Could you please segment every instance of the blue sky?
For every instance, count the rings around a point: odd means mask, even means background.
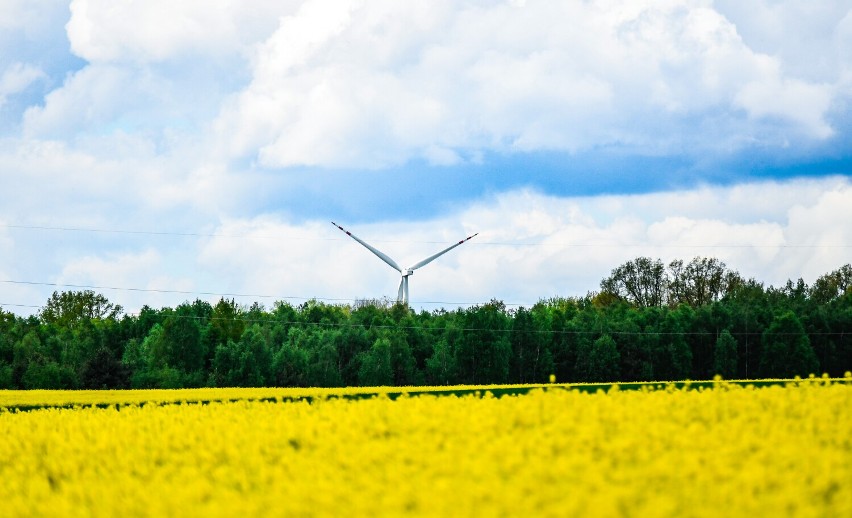
[[[477,231],[477,238],[418,272],[411,282],[411,305],[424,308],[497,299],[528,306],[543,297],[584,295],[620,263],[640,255],[670,259],[715,256],[745,275],[776,285],[801,277],[807,282],[850,261],[852,253],[852,31],[852,7],[842,1],[495,1],[374,2],[229,0],[207,1],[0,0],[0,304],[22,314],[37,311],[54,289],[94,285],[129,311],[229,293],[244,303],[317,298],[340,301],[396,295],[396,273],[329,224],[335,220],[405,264]]]

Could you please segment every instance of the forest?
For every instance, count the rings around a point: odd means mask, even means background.
[[[279,300],[269,308],[257,303],[246,307],[224,297],[215,304],[200,300],[157,309],[146,306],[131,316],[104,296],[89,290],[54,292],[38,313],[25,318],[0,309],[0,389],[167,388],[210,386],[361,386],[544,383],[554,374],[557,382],[614,382],[712,379],[716,374],[728,379],[785,378],[826,373],[835,378],[852,369],[852,267],[848,264],[823,275],[810,286],[800,279],[778,288],[744,278],[717,259],[701,257],[665,264],[659,259],[639,257],[614,268],[598,289],[584,296],[544,299],[530,307],[510,307],[498,300],[464,308],[418,312],[386,300],[360,300],[348,305],[311,300],[296,306]]]

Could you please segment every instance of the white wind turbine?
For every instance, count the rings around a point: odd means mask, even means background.
[[[409,302],[409,278],[415,270],[422,267],[458,246],[475,237],[479,233],[476,233],[422,260],[407,268],[402,268],[390,257],[364,241],[345,229],[341,226],[332,221],[330,222],[350,237],[365,247],[382,260],[401,274],[401,278],[398,291],[397,302],[407,306]]]

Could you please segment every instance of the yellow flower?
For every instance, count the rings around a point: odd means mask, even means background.
[[[412,388],[400,398],[394,388],[369,391],[352,389],[198,389],[190,391],[152,391],[0,393],[0,516],[337,516],[513,516],[532,515],[555,516],[852,516],[852,453],[848,439],[852,424],[852,385],[846,380],[820,380],[759,388],[726,382],[693,391],[666,385],[654,388],[587,391],[537,385],[523,395],[493,396],[499,387],[458,387],[458,392],[477,390],[482,394],[444,395]],[[68,407],[5,411],[11,400],[34,402],[38,399]],[[188,401],[179,405],[156,402]]]

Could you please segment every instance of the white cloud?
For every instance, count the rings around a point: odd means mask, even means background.
[[[426,12],[402,2],[328,2],[317,0],[304,3],[296,13],[283,17],[277,31],[257,49],[251,84],[225,107],[216,126],[235,155],[254,157],[269,167],[305,165],[383,167],[415,158],[434,159],[435,148],[458,152],[556,149],[571,151],[601,146],[625,146],[641,153],[693,147],[700,150],[729,149],[756,141],[779,145],[791,139],[826,139],[834,133],[825,116],[838,93],[839,78],[811,77],[805,67],[791,66],[773,53],[756,51],[744,42],[734,23],[704,1],[582,3],[578,2],[468,3],[437,2]],[[710,112],[727,113],[721,127],[697,129],[689,122]],[[767,134],[759,124],[768,118],[777,119],[784,135]],[[835,24],[821,27],[831,33],[841,29]],[[836,66],[847,65],[837,56],[830,58]],[[799,54],[783,54],[790,59],[807,59]]]
[[[448,0],[418,4],[380,0],[370,2],[313,0],[295,2],[216,0],[117,2],[106,0],[72,0],[66,33],[72,50],[90,63],[24,113],[24,134],[32,138],[74,138],[123,131],[159,138],[173,130],[201,137],[207,152],[270,167],[307,166],[382,168],[417,160],[449,166],[490,152],[573,151],[616,148],[642,154],[683,153],[701,155],[740,150],[745,146],[784,146],[823,140],[836,134],[831,111],[852,97],[852,56],[844,48],[850,26],[839,2],[807,14],[801,2],[759,3],[760,11],[784,29],[754,19],[734,4],[701,0],[580,2],[456,2]],[[807,42],[810,53],[794,51],[798,33],[817,36]],[[6,9],[33,14],[19,1]],[[206,132],[212,129],[216,137],[208,142]],[[809,23],[796,26],[797,15]]]
[[[65,285],[86,286],[96,286],[93,291],[100,292],[112,301],[120,303],[128,311],[135,312],[144,304],[154,307],[169,305],[173,306],[185,300],[193,300],[198,297],[188,294],[173,293],[177,291],[191,292],[195,287],[192,279],[174,277],[171,272],[167,272],[165,261],[160,251],[148,249],[139,252],[107,253],[102,256],[90,255],[79,257],[72,260],[64,267],[56,280],[57,290],[82,288],[66,288]]]
[[[150,94],[151,84],[147,93],[144,78],[133,76],[130,70],[113,67],[87,67],[68,78],[62,88],[56,89],[46,96],[44,106],[33,106],[24,113],[24,134],[29,137],[63,137],[85,133],[87,129],[114,131],[119,128],[112,126],[126,113],[134,110],[143,111],[151,100],[143,98],[144,93]]]
[[[714,0],[713,7],[734,24],[746,44],[756,52],[776,57],[783,66],[784,72],[799,77],[806,77],[817,83],[834,82],[849,64],[849,47],[838,46],[838,37],[843,31],[844,19],[852,13],[852,7],[847,0],[822,0],[818,2],[807,0],[752,0],[745,2],[734,0]]]
[[[666,262],[698,256],[716,257],[741,274],[775,286],[800,277],[808,283],[846,263],[852,246],[852,182],[847,177],[749,184],[630,196],[556,197],[525,190],[506,192],[470,202],[443,216],[407,221],[379,221],[367,224],[339,223],[403,264],[411,264],[476,231],[480,235],[416,272],[409,283],[413,307],[428,309],[460,303],[481,303],[496,297],[510,304],[529,305],[549,296],[579,296],[596,289],[613,268],[640,255],[659,258]],[[357,298],[395,297],[400,275],[325,220],[291,222],[269,214],[246,218],[231,217],[206,230],[210,236],[129,236],[52,233],[39,240],[31,231],[0,232],[0,272],[10,279],[122,288],[118,290],[100,289],[111,300],[134,312],[144,304],[173,306],[196,297],[215,302],[220,294],[234,294],[241,304],[287,300],[297,304],[312,297],[347,303]],[[0,302],[40,305],[56,287],[0,285]],[[13,258],[31,257],[26,265]]]
[[[271,30],[280,14],[288,11],[294,2],[268,1],[253,1],[248,3],[236,0],[186,0],[179,2],[164,0],[150,0],[135,2],[116,2],[109,0],[73,0],[70,6],[71,18],[66,27],[72,49],[77,55],[91,62],[137,62],[162,61],[190,55],[218,56],[241,52],[257,38],[261,38]]]
[[[59,140],[0,139],[0,177],[4,186],[0,191],[0,216],[20,223],[100,228],[131,228],[172,227],[177,216],[194,221],[217,217],[244,203],[249,192],[256,187],[251,176],[238,177],[191,146],[179,146],[174,150],[164,150],[143,136],[119,132],[111,135],[81,138],[71,145]]]
[[[729,151],[758,149],[763,157],[784,144],[801,157],[825,142],[843,163],[852,95],[852,13],[847,2],[666,0],[585,2],[446,0],[418,3],[391,1],[165,1],[60,0],[40,2],[0,1],[0,103],[10,116],[0,140],[0,219],[37,225],[189,231],[223,222],[220,231],[250,236],[193,243],[178,257],[159,244],[54,243],[7,233],[0,273],[44,279],[64,271],[95,283],[99,270],[117,272],[122,262],[134,264],[139,276],[114,274],[111,279],[144,286],[186,283],[199,289],[331,297],[394,295],[398,280],[390,270],[323,221],[285,220],[268,212],[298,210],[274,203],[278,194],[290,201],[302,191],[317,206],[329,201],[328,185],[311,184],[311,170],[295,167],[392,168],[415,160],[419,176],[399,168],[392,186],[363,185],[406,194],[415,215],[425,211],[416,196],[437,190],[424,163],[470,171],[462,162],[483,162],[469,178],[450,179],[465,192],[481,192],[502,184],[484,177],[515,166],[519,186],[527,173],[517,152],[582,151],[601,157],[648,155],[681,159],[720,176]],[[848,260],[849,181],[829,179],[689,190],[672,193],[563,199],[522,190],[464,203],[446,217],[406,223],[379,221],[352,230],[383,242],[395,255],[415,260],[468,233],[481,230],[482,236],[415,274],[411,287],[414,300],[479,300],[493,296],[526,303],[552,293],[583,294],[619,263],[641,253],[672,258],[711,252],[746,274],[775,284],[800,275],[808,281]],[[157,268],[144,266],[140,260],[150,249],[160,255]],[[485,245],[519,240],[536,246]],[[296,237],[280,242],[263,235]]]
[[[4,0],[0,5],[0,28],[7,30],[21,30],[31,36],[38,36],[51,21],[53,14],[63,11],[67,12],[68,0],[42,0],[35,2],[28,0]]]
[[[598,288],[598,282],[625,261],[644,255],[668,261],[702,256],[717,257],[742,274],[776,286],[800,277],[811,284],[817,277],[847,263],[852,237],[846,222],[852,219],[852,184],[845,178],[750,184],[727,188],[704,188],[690,191],[614,197],[561,198],[524,191],[507,192],[472,204],[443,218],[406,222],[383,222],[347,228],[401,263],[414,262],[475,231],[481,232],[475,239],[416,272],[410,281],[413,305],[429,301],[458,302],[482,302],[494,297],[513,303],[531,304],[543,297],[581,295]],[[226,221],[201,248],[200,267],[216,278],[227,279],[228,289],[287,297],[323,297],[349,300],[359,297],[395,297],[399,274],[326,222],[287,223],[266,215],[255,219]]]
[[[772,116],[783,118],[797,122],[810,133],[820,138],[828,138],[835,132],[823,117],[829,108],[833,97],[832,92],[833,88],[829,85],[818,85],[796,80],[784,81],[769,77],[760,82],[749,83],[742,88],[735,98],[735,103],[746,109],[750,116],[758,118]]]
[[[14,63],[6,69],[0,77],[0,108],[2,108],[9,96],[22,92],[34,82],[44,77],[44,73],[38,68],[30,64]]]

